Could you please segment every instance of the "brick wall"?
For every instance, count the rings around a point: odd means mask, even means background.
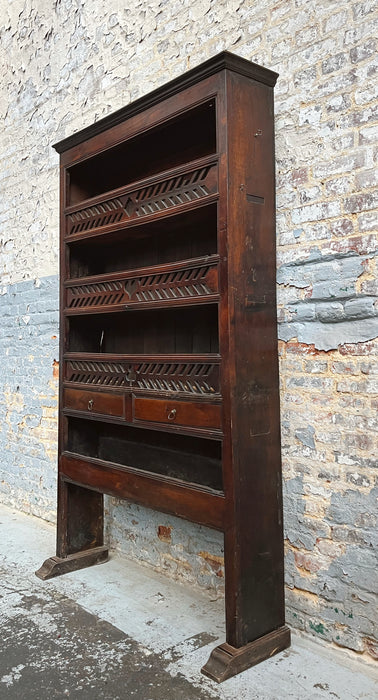
[[[0,147],[0,311],[1,315],[0,398],[0,499],[46,519],[54,518],[55,490],[57,355],[58,160],[51,144],[142,95],[225,48],[280,72],[275,94],[276,112],[278,284],[288,620],[294,626],[371,658],[378,653],[374,625],[377,564],[374,559],[377,433],[377,216],[376,201],[377,113],[376,66],[377,2],[373,0],[177,0],[134,0],[130,3],[75,0],[0,0],[1,94],[3,125]],[[222,537],[217,533],[142,508],[108,499],[108,536],[115,547],[170,574],[222,592]]]
[[[58,375],[58,280],[56,276],[19,282],[3,288],[0,298],[0,477],[0,500],[13,507],[52,521],[55,517],[56,501],[54,493],[56,489],[57,405]]]
[[[325,352],[295,340],[281,344],[282,392],[282,432],[286,545],[286,574],[288,589],[288,620],[292,624],[360,652],[375,653],[374,632],[377,628],[374,610],[374,592],[377,588],[376,547],[376,505],[378,490],[376,486],[377,400],[373,372],[377,365],[378,341],[339,346],[337,350]]]

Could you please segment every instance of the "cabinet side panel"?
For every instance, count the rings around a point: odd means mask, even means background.
[[[226,591],[228,577],[233,583],[233,605],[227,605],[234,615],[227,615],[227,641],[236,646],[241,646],[281,626],[284,620],[283,589],[283,551],[279,408],[275,283],[276,273],[274,200],[273,89],[229,72],[227,85],[229,190],[228,205],[228,272],[229,276],[230,356],[235,358],[230,367],[233,480],[234,498],[225,540],[226,568]]]
[[[103,546],[103,496],[93,491],[66,483],[61,474],[61,455],[67,447],[67,419],[63,413],[64,403],[63,399],[64,367],[63,356],[68,347],[68,340],[69,322],[64,313],[65,290],[64,283],[68,276],[69,266],[69,249],[65,242],[66,224],[64,213],[64,203],[67,199],[66,192],[70,185],[65,168],[61,164],[60,171],[60,326],[59,330],[60,338],[60,348],[59,363],[60,367],[59,384],[59,426],[58,449],[58,492],[57,515],[57,538],[56,551],[58,557],[64,558],[75,553]]]

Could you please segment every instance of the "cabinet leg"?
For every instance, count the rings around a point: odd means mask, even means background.
[[[36,574],[41,579],[47,579],[82,568],[106,561],[108,557],[108,551],[103,542],[103,495],[85,488],[66,482],[61,478],[58,489],[57,555],[46,560]]]
[[[106,547],[98,547],[70,555],[64,558],[57,557],[51,557],[45,561],[41,567],[35,572],[37,577],[43,580],[45,580],[67,573],[83,568],[104,562],[108,560],[108,551]]]
[[[239,648],[237,648],[225,643],[215,648],[212,652],[207,662],[201,670],[203,674],[215,681],[220,683],[237,674],[269,658],[290,646],[290,631],[287,626],[283,626],[278,629],[258,639]]]
[[[266,528],[267,532],[262,529],[263,517],[259,525],[243,529],[240,523],[237,533],[231,529],[225,532],[225,579],[226,635],[227,642],[215,648],[202,670],[204,674],[219,683],[267,659],[290,646],[290,630],[284,623],[284,597],[282,533],[277,525],[275,531],[269,518]]]

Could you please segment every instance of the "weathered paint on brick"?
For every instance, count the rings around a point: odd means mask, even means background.
[[[190,524],[173,516],[159,513],[136,504],[109,498],[106,505],[108,535],[111,546],[129,556],[183,581],[194,583],[210,590],[216,595],[222,593],[223,567],[223,534],[196,524]]]
[[[0,298],[1,333],[0,338],[0,373],[1,381],[0,404],[0,498],[7,504],[47,519],[55,518],[56,499],[57,411],[57,377],[58,339],[57,335],[58,313],[58,281],[56,276],[42,279],[36,283],[30,280],[4,288]]]
[[[288,620],[291,624],[314,635],[371,657],[376,656],[373,544],[376,530],[372,517],[376,485],[377,421],[377,249],[376,170],[378,104],[375,76],[378,15],[376,0],[292,0],[188,0],[173,2],[135,0],[131,3],[75,0],[1,2],[1,107],[2,111],[0,229],[0,496],[3,501],[51,520],[55,515],[55,475],[58,360],[57,350],[58,198],[58,158],[51,144],[137,98],[225,48],[280,72],[275,92],[279,320]],[[221,592],[223,537],[216,532],[130,504],[107,499],[107,528],[112,545],[140,561],[182,579]]]

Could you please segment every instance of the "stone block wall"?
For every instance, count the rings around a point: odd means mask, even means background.
[[[1,131],[0,150],[0,497],[3,502],[52,521],[55,516],[56,442],[58,259],[58,158],[50,145],[137,98],[225,48],[280,72],[275,94],[277,199],[278,286],[288,623],[293,626],[370,658],[377,655],[374,594],[377,588],[376,529],[378,295],[377,276],[377,115],[376,44],[378,9],[376,0],[149,0],[114,1],[54,0],[0,0]],[[222,593],[222,536],[203,528],[129,504],[107,499],[107,533],[114,547],[168,574]]]

